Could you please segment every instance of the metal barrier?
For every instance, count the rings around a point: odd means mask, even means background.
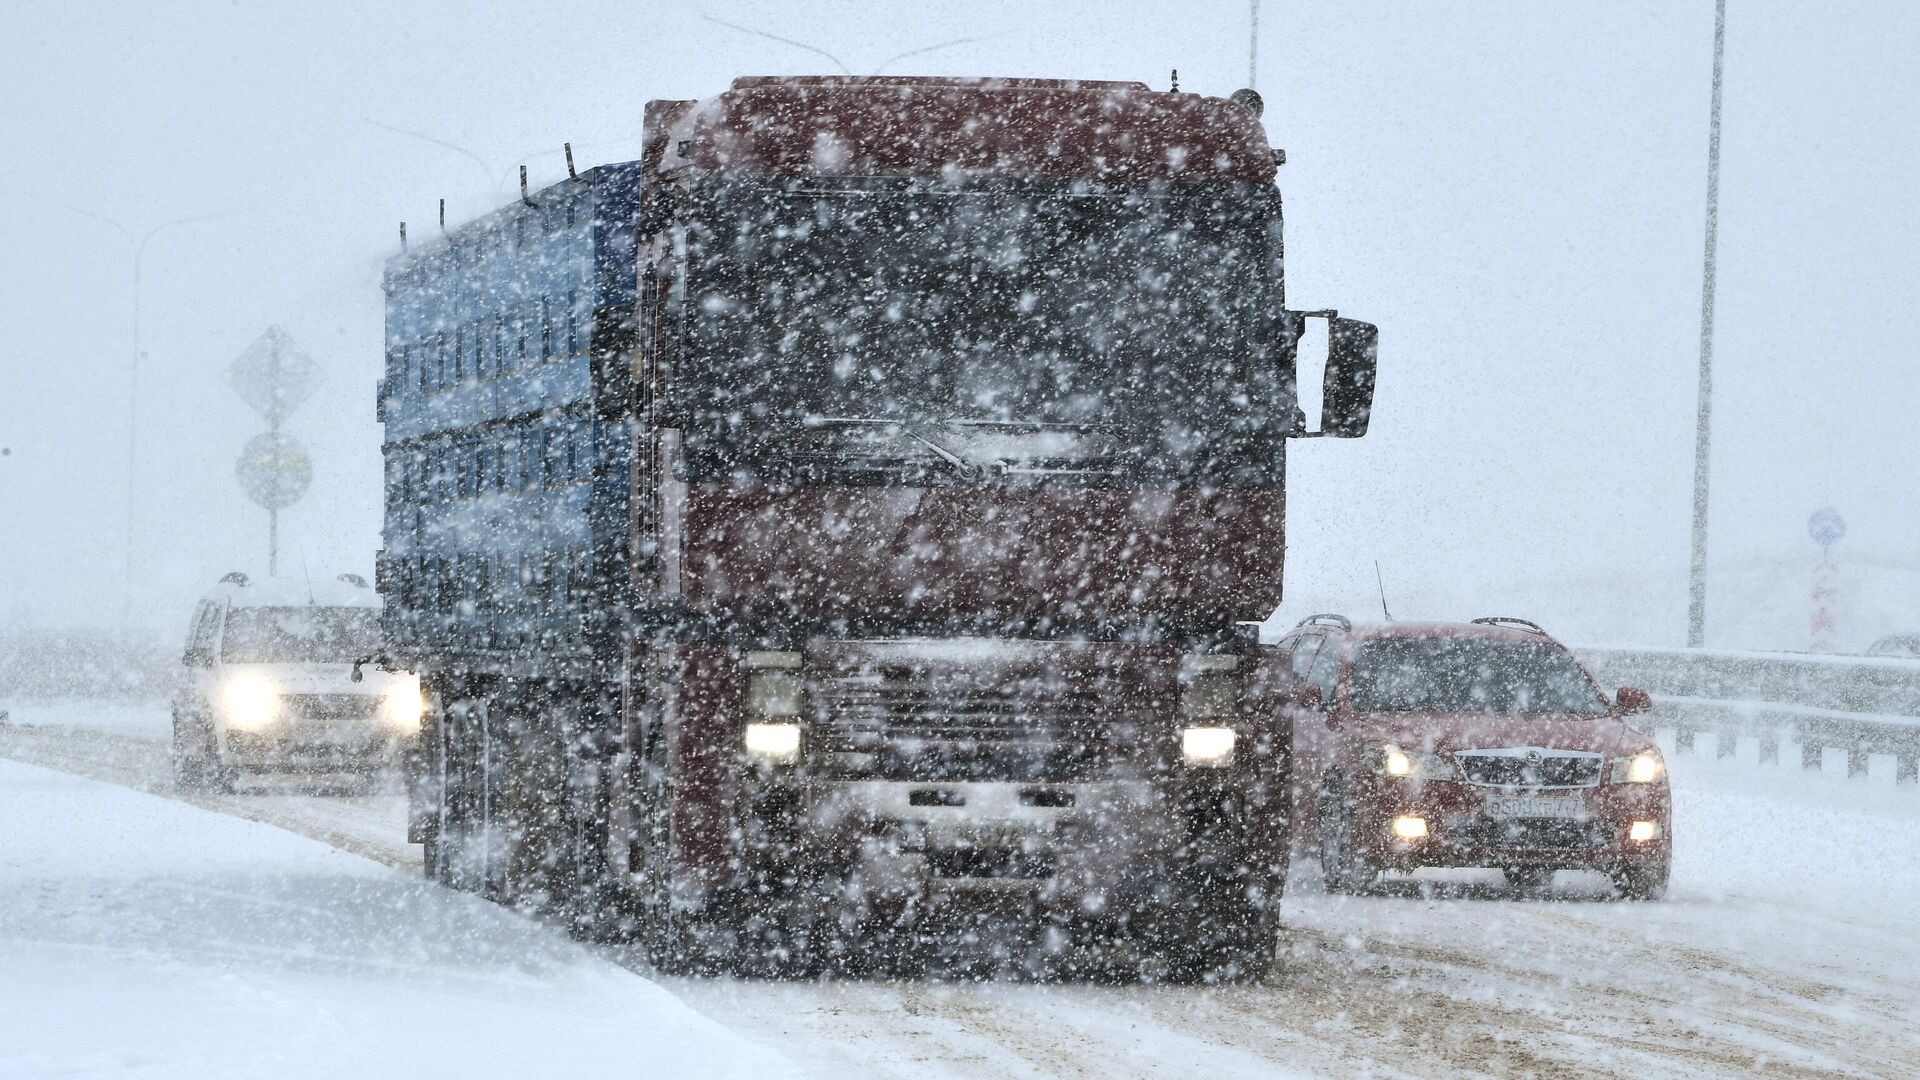
[[[1722,652],[1713,650],[1576,648],[1604,687],[1633,686],[1645,689],[1654,697],[1653,726],[1675,730],[1676,751],[1691,751],[1696,733],[1715,734],[1717,755],[1731,756],[1740,735],[1757,737],[1762,761],[1777,761],[1782,737],[1790,735],[1799,745],[1803,768],[1819,769],[1824,748],[1844,750],[1850,777],[1866,774],[1869,754],[1890,754],[1896,759],[1896,782],[1920,782],[1920,660],[1850,657],[1811,654]]]

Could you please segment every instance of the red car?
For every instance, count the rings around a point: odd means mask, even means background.
[[[1284,697],[1294,730],[1295,820],[1304,823],[1302,838],[1316,838],[1327,889],[1349,893],[1369,888],[1383,871],[1435,867],[1496,867],[1517,887],[1541,888],[1562,868],[1607,872],[1625,897],[1656,900],[1666,892],[1671,856],[1671,798],[1663,759],[1650,738],[1627,723],[1628,715],[1652,707],[1644,690],[1623,687],[1610,699],[1571,652],[1532,622],[1505,618],[1476,619],[1469,623],[1386,623],[1361,627],[1338,615],[1315,615],[1298,624],[1281,642],[1294,683]]]

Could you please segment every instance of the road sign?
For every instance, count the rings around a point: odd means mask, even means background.
[[[1808,523],[1808,531],[1811,538],[1823,547],[1829,547],[1846,535],[1846,525],[1839,513],[1830,507],[1821,509],[1810,516]]]
[[[294,438],[275,432],[267,432],[254,437],[244,447],[236,463],[236,476],[240,485],[249,498],[261,507],[275,511],[291,506],[306,492],[312,480],[312,463],[307,451]]]
[[[314,393],[325,377],[318,363],[296,345],[284,331],[275,326],[270,328],[235,360],[228,369],[228,381],[236,393],[275,428]]]

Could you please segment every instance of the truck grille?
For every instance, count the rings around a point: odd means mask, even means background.
[[[905,664],[813,679],[808,696],[814,712],[809,756],[819,753],[845,770],[876,778],[911,780],[1009,780],[1066,781],[1105,777],[1137,734],[1121,723],[1112,689],[1082,684],[1057,674],[995,678],[993,674],[935,672]]]
[[[1602,755],[1576,751],[1554,751],[1531,748],[1506,748],[1497,750],[1460,752],[1454,756],[1467,782],[1482,786],[1524,788],[1575,788],[1596,786],[1600,780]]]
[[[953,849],[926,852],[927,873],[933,878],[992,878],[1040,879],[1054,876],[1054,856],[1046,853],[1030,853],[1014,848],[992,848],[988,849]]]

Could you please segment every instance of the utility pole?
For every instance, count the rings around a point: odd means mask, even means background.
[[[1259,0],[1250,0],[1249,72],[1247,83],[1248,88],[1257,90],[1257,63],[1259,36],[1259,21],[1260,5]]]
[[[1715,306],[1718,190],[1720,163],[1723,63],[1726,0],[1717,0],[1713,60],[1699,364],[1688,629],[1688,646],[1696,648],[1704,646],[1708,529],[1713,341]]]
[[[131,339],[132,351],[127,370],[127,494],[125,508],[125,550],[123,568],[123,593],[122,622],[130,620],[134,585],[135,546],[139,453],[138,439],[140,370],[143,359],[141,306],[144,259],[148,244],[160,233],[183,225],[230,216],[226,213],[199,215],[163,222],[138,233],[113,218],[89,209],[56,202],[50,204],[109,226],[121,235],[131,250]]]

